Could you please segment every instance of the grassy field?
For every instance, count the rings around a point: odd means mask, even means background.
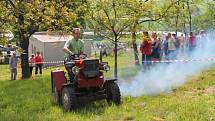
[[[33,78],[26,80],[19,79],[15,81],[10,81],[8,67],[5,65],[0,65],[0,121],[83,121],[125,121],[129,120],[142,121],[215,121],[215,67],[214,67],[199,74],[194,76],[183,86],[174,90],[170,93],[156,96],[126,97],[122,97],[123,104],[119,107],[115,106],[109,106],[105,101],[101,101],[84,106],[77,110],[70,112],[66,112],[60,107],[53,104],[51,93],[50,78],[50,73],[51,69],[44,70],[44,74],[41,76],[33,76]],[[119,56],[119,73],[120,77],[128,78],[131,77],[137,73],[139,69],[133,65],[133,56],[128,54]],[[105,60],[109,61],[110,65],[113,66],[112,59],[108,56]],[[112,70],[106,74],[110,79],[113,74]],[[18,77],[20,78],[20,72]]]

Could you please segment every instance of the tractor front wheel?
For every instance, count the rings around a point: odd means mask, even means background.
[[[112,83],[107,83],[107,88],[106,86],[107,90],[106,88],[107,92],[107,100],[108,104],[112,104],[113,103],[117,105],[120,105],[121,103],[121,98],[119,86],[114,82],[110,82]]]
[[[77,97],[76,97],[74,88],[70,87],[64,87],[62,91],[62,103],[63,107],[66,111],[70,111],[71,109],[75,109],[77,106]]]

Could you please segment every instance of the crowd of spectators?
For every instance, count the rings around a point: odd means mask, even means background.
[[[185,36],[185,34],[181,33],[182,34],[178,36],[174,33],[169,33],[158,36],[156,32],[152,32],[151,36],[150,37],[149,32],[145,32],[147,31],[143,32],[143,37],[142,41],[140,45],[140,51],[142,54],[142,63],[146,69],[149,68],[152,62],[152,61],[167,60],[173,60],[180,56],[182,56],[186,54],[188,54],[193,51],[196,47],[201,46],[199,41],[202,40],[199,38],[202,38],[204,33],[204,31],[201,31],[197,34],[192,33],[194,32],[190,32],[188,36]]]

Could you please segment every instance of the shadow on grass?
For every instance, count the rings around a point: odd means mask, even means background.
[[[52,105],[53,106],[57,106],[57,107],[62,109],[62,111],[66,114],[73,114],[83,116],[99,115],[103,115],[106,108],[107,109],[109,107],[115,107],[115,105],[108,105],[108,104],[105,99],[103,100],[102,100],[90,102],[78,104],[78,107],[75,109],[73,109],[69,111],[65,111],[62,106],[63,105],[56,105],[53,100],[51,101]]]
[[[111,104],[107,103],[106,99],[99,100],[93,101],[82,103],[78,103],[78,107],[74,108],[76,109],[72,109],[69,111],[65,111],[62,105],[58,105],[54,103],[54,100],[52,96],[50,101],[53,108],[55,108],[60,109],[62,113],[68,116],[71,115],[76,116],[80,117],[78,116],[89,117],[96,116],[100,116],[104,115],[104,113],[108,111],[117,109],[121,106],[122,106],[122,104],[120,105],[116,105],[113,103]]]

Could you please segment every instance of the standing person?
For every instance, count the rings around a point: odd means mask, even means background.
[[[32,76],[33,67],[35,66],[35,58],[33,53],[30,58],[29,56],[29,63],[30,75]]]
[[[189,50],[190,52],[194,50],[196,46],[196,38],[194,34],[192,33],[194,32],[190,32],[189,41],[188,39],[189,43]]]
[[[69,58],[71,55],[75,55],[73,54],[79,55],[80,58],[83,58],[83,55],[82,55],[84,52],[84,45],[82,41],[80,39],[80,28],[74,28],[72,31],[73,38],[65,43],[63,50],[66,54],[65,55],[65,60],[67,61],[71,59]],[[70,81],[73,81],[75,76],[66,65],[65,65],[69,75]]]
[[[143,40],[140,47],[140,50],[142,54],[142,63],[144,66],[144,68],[148,70],[151,64],[150,60],[151,61],[152,46],[152,41],[150,37],[149,36],[148,32],[143,32],[144,36]]]
[[[168,33],[168,59],[175,59],[176,54],[175,50],[176,52],[176,41],[174,33],[171,37],[171,33]]]
[[[179,38],[179,49],[180,55],[184,53],[185,49],[185,38],[182,33],[181,36]]]
[[[157,33],[152,33],[152,58],[155,60],[160,60],[160,39],[159,37],[159,41],[156,34]]]
[[[104,57],[104,54],[107,58],[107,46],[104,44],[102,47],[102,54]]]
[[[158,41],[156,47],[157,47],[156,51],[157,49],[157,55],[158,53],[157,57],[160,61],[161,59],[161,55],[162,57],[161,52],[161,41],[162,41],[160,37],[158,37]]]
[[[15,52],[14,52],[10,58],[9,60],[9,64],[11,73],[11,80],[16,80],[17,72],[17,65],[18,59]]]
[[[196,36],[197,42],[197,46],[201,48],[203,47],[203,41],[205,38],[205,31],[204,30],[200,30],[198,35]],[[205,41],[204,40],[204,42],[205,42]]]
[[[42,75],[42,71],[43,59],[41,55],[40,56],[40,52],[37,52],[36,56],[35,57],[35,65],[36,63],[35,67],[36,65],[35,74],[36,76],[38,73],[38,69],[39,67],[39,71],[40,75]]]
[[[168,35],[164,35],[162,43],[162,48],[161,46],[162,50],[162,53],[163,51],[162,56],[166,58],[163,59],[167,59],[168,53],[168,38],[169,40]]]
[[[179,39],[176,35],[175,32],[173,35],[172,33],[172,38],[173,38],[175,42],[175,46],[176,48],[174,52],[174,58],[178,56],[179,44]]]

